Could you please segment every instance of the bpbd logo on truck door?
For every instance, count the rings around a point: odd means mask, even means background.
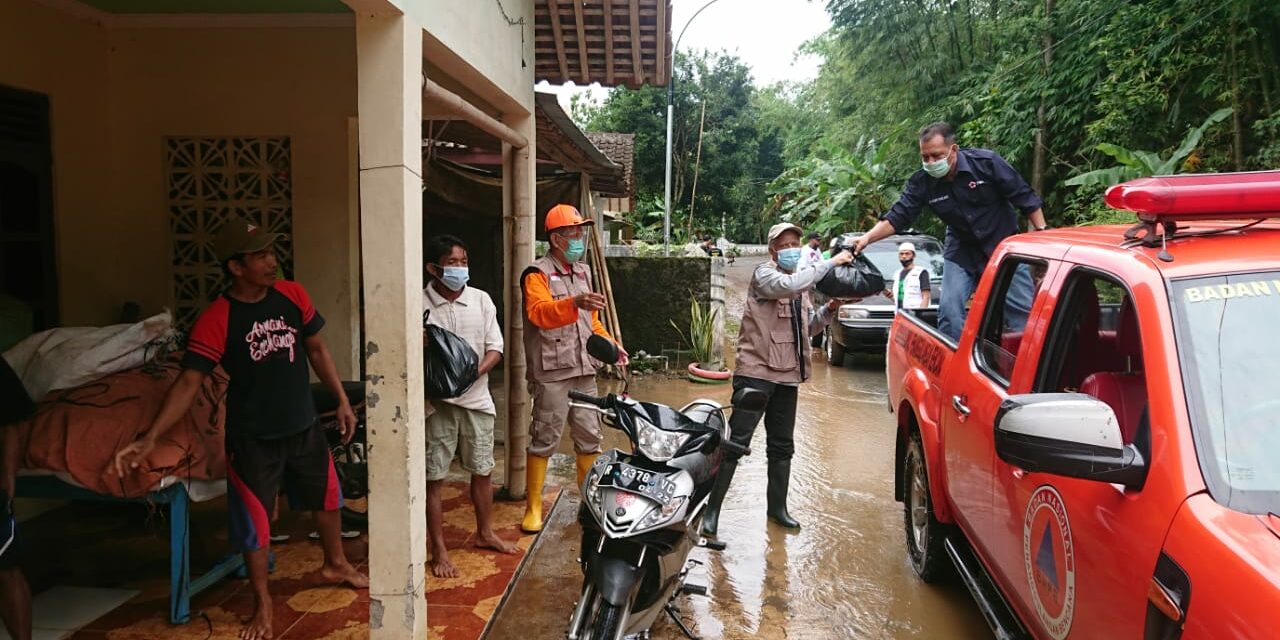
[[[1052,486],[1044,485],[1036,489],[1029,500],[1024,520],[1024,536],[1023,540],[1024,564],[1032,598],[1038,616],[1046,631],[1056,640],[1063,640],[1070,632],[1076,595],[1074,548],[1067,511],[1062,497]]]

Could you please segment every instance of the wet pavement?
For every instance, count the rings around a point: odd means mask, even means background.
[[[795,435],[797,444],[789,508],[803,528],[794,534],[766,521],[764,510],[766,475],[763,425],[757,429],[751,457],[743,460],[725,501],[718,537],[729,544],[725,552],[695,549],[692,557],[705,563],[690,573],[690,582],[707,584],[709,596],[681,596],[676,600],[683,619],[700,638],[793,638],[816,639],[875,638],[991,638],[990,632],[967,592],[958,584],[935,586],[920,583],[906,559],[902,505],[893,500],[894,419],[887,411],[883,357],[852,357],[845,368],[832,368],[817,358],[813,379],[801,387]],[[582,584],[578,558],[577,491],[568,490],[553,513],[522,574],[495,621],[488,638],[561,638]],[[729,386],[710,386],[652,375],[631,385],[634,398],[680,406],[704,396],[728,404]],[[652,629],[655,640],[684,637],[665,617]],[[629,448],[620,432],[607,433],[606,446]],[[744,277],[741,262],[730,274],[731,285]]]

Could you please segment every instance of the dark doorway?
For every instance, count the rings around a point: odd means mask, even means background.
[[[49,98],[41,94],[0,86],[0,294],[16,299],[29,308],[31,331],[37,331],[56,326],[59,321],[53,218],[52,168]]]

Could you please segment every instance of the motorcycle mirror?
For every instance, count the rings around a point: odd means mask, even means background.
[[[605,364],[616,364],[620,355],[616,345],[611,341],[599,335],[594,334],[587,339],[586,349],[589,355]]]
[[[732,406],[735,410],[760,411],[765,408],[767,401],[767,394],[761,390],[745,387],[734,392],[731,401]]]

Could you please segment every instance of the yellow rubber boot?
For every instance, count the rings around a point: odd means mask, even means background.
[[[543,527],[542,510],[542,492],[549,458],[532,455],[527,455],[527,485],[526,512],[520,528],[527,533],[535,533],[541,531]]]
[[[583,454],[580,453],[576,455],[577,485],[580,491],[587,474],[592,467],[595,461],[600,455],[600,453],[595,453]]]

